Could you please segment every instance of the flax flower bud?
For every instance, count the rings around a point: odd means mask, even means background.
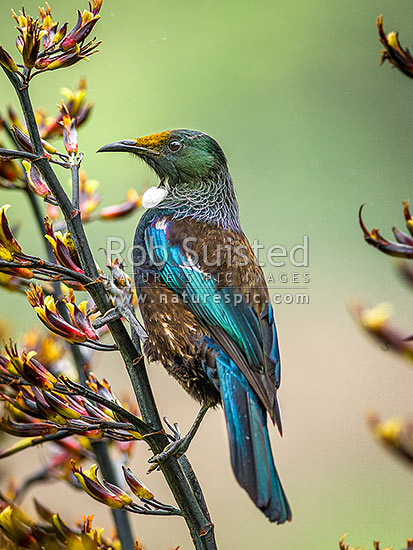
[[[93,28],[99,19],[100,15],[84,10],[82,14],[78,9],[78,20],[75,26],[66,36],[60,45],[63,50],[68,50],[72,48],[77,44],[84,41],[87,36],[92,32]]]
[[[133,502],[131,497],[119,488],[103,480],[102,483],[97,477],[98,466],[93,464],[89,470],[82,471],[82,467],[77,467],[76,461],[72,460],[71,463],[73,472],[84,491],[88,493],[94,499],[114,509],[121,509]]]
[[[7,69],[12,72],[18,72],[18,68],[14,60],[13,59],[4,48],[0,46],[0,64]]]
[[[71,318],[73,324],[79,328],[90,340],[97,340],[98,336],[95,330],[90,323],[87,317],[86,310],[89,301],[84,301],[77,305],[76,305],[73,291],[70,289],[68,294],[65,298],[65,302]]]
[[[22,162],[26,172],[27,180],[29,187],[32,191],[36,195],[45,199],[54,201],[54,198],[50,191],[50,190],[37,167],[33,163],[26,161]]]
[[[75,251],[71,246],[71,238],[69,233],[65,233],[64,237],[60,231],[54,233],[53,228],[53,224],[46,216],[45,221],[46,234],[45,237],[52,246],[55,257],[60,264],[70,269],[79,273],[84,273],[78,264],[79,260]]]
[[[0,209],[0,246],[9,251],[12,257],[16,254],[20,254],[22,250],[21,247],[17,241],[14,237],[12,233],[7,219],[6,212],[11,205],[5,204]]]
[[[124,477],[126,482],[134,495],[135,495],[140,499],[145,499],[150,500],[154,498],[154,494],[135,476],[129,468],[122,466]]]
[[[408,49],[404,49],[401,45],[398,37],[398,33],[391,32],[386,35],[383,28],[383,17],[381,14],[377,20],[377,26],[380,38],[381,41],[385,48],[382,52],[381,63],[383,63],[387,60],[408,77],[413,78],[413,58]]]
[[[52,296],[43,297],[43,290],[41,286],[36,283],[36,287],[30,285],[29,289],[26,293],[29,302],[35,310],[39,318],[46,327],[53,332],[61,336],[70,342],[83,343],[89,338],[83,331],[69,323],[58,313],[54,299]]]
[[[62,121],[57,123],[63,128],[63,135],[64,145],[68,154],[77,154],[78,150],[78,137],[76,127],[76,119],[71,117],[67,107],[62,100],[62,103],[59,109],[62,116]]]
[[[24,150],[29,152],[33,152],[32,144],[29,137],[27,133],[17,126],[13,124],[11,128],[12,134],[13,132],[14,137],[19,144]],[[54,154],[58,151],[53,145],[42,139],[42,144],[46,152],[46,156],[50,159],[50,155]]]
[[[102,219],[113,219],[120,218],[126,216],[131,213],[142,205],[142,196],[137,193],[134,189],[130,189],[127,193],[126,201],[118,205],[109,206],[104,208],[100,211],[99,216]]]

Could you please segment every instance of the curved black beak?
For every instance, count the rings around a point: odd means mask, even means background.
[[[104,152],[127,152],[132,153],[138,155],[149,155],[158,156],[159,153],[151,149],[144,148],[137,145],[137,140],[122,140],[105,145],[98,150],[97,153]]]

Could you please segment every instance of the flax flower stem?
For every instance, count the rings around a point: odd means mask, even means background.
[[[105,288],[99,278],[96,265],[81,221],[80,212],[75,210],[72,203],[63,188],[44,153],[29,93],[28,85],[24,85],[16,74],[4,69],[6,75],[14,87],[21,105],[34,152],[39,158],[33,161],[44,177],[61,210],[77,251],[84,274],[95,281],[88,286],[88,291],[103,316],[112,306]],[[162,432],[162,426],[147,373],[139,342],[135,346],[121,320],[108,322],[108,327],[121,353],[135,393],[143,420],[150,425],[156,433],[145,438],[154,454],[160,454],[170,441]],[[159,466],[172,492],[186,522],[196,550],[216,550],[216,546],[213,523],[209,520],[194,493],[176,457],[171,457]]]

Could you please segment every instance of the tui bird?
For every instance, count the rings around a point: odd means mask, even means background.
[[[241,228],[237,200],[225,155],[219,144],[207,134],[191,130],[181,129],[161,132],[131,140],[122,140],[102,147],[99,151],[124,151],[136,155],[145,161],[160,178],[159,186],[147,190],[143,197],[143,204],[147,209],[141,218],[136,231],[134,245],[134,273],[140,308],[148,338],[144,345],[145,354],[153,361],[160,361],[166,369],[202,407],[196,421],[187,436],[151,460],[158,463],[172,454],[185,452],[208,407],[223,404],[229,439],[232,468],[239,483],[271,522],[281,523],[291,520],[291,511],[274,464],[267,426],[267,412],[281,433],[281,421],[277,398],[280,381],[280,359],[274,314],[263,272]]]

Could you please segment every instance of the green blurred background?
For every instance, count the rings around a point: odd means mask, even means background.
[[[373,539],[380,539],[384,546],[403,547],[406,536],[412,536],[412,473],[372,442],[363,418],[367,409],[376,408],[384,415],[412,414],[411,393],[413,374],[400,360],[378,348],[361,333],[348,314],[345,303],[358,296],[370,304],[389,300],[395,304],[398,322],[411,331],[411,294],[396,278],[390,260],[364,244],[357,220],[358,206],[366,201],[365,219],[370,227],[380,225],[386,235],[393,224],[402,225],[401,200],[411,197],[413,104],[413,83],[389,66],[378,67],[380,46],[375,25],[376,16],[383,11],[386,31],[400,30],[403,44],[413,43],[413,4],[407,1],[371,0],[345,2],[311,1],[165,1],[151,2],[104,0],[103,18],[96,28],[96,35],[103,40],[100,53],[72,68],[36,77],[31,88],[34,103],[55,110],[62,86],[73,87],[86,74],[91,98],[95,103],[93,116],[81,132],[81,149],[86,155],[84,166],[91,178],[100,180],[106,205],[121,201],[128,189],[156,183],[146,166],[125,155],[94,155],[97,148],[108,142],[177,127],[197,128],[213,135],[224,147],[237,187],[244,229],[250,238],[290,246],[310,237],[310,266],[299,270],[288,265],[282,272],[310,272],[310,305],[278,305],[277,312],[284,372],[281,396],[285,436],[281,441],[274,433],[274,454],[295,515],[292,524],[277,527],[269,524],[237,485],[231,472],[222,411],[210,412],[188,454],[205,489],[221,549],[294,550],[301,547],[331,550],[346,531],[352,544],[371,547]],[[187,430],[198,408],[156,364],[149,370],[162,413]],[[133,517],[136,533],[147,549],[192,548],[183,523],[180,519],[152,519]],[[106,507],[59,485],[34,491],[67,520],[94,511],[96,524],[110,526]],[[27,202],[15,191],[0,191],[1,202],[11,202],[10,219],[23,221],[19,235],[26,251],[40,252],[42,244],[33,228]],[[7,318],[16,337],[35,322],[33,311],[23,298],[1,292],[1,316]],[[137,216],[123,221],[90,225],[86,229],[98,259],[102,264],[106,235],[121,235],[131,243]],[[97,374],[108,376],[118,394],[130,390],[119,358],[115,354],[98,359]],[[44,450],[28,451],[1,464],[17,477],[43,461]],[[1,44],[14,53],[14,22],[8,12],[20,4],[2,0],[0,18]],[[86,2],[53,1],[54,19],[74,21],[74,8],[86,8]],[[144,476],[148,454],[144,445],[138,445],[132,465],[137,475]],[[1,105],[17,104],[7,80],[0,78]],[[154,474],[147,481],[165,501],[170,498],[159,474]],[[35,13],[38,1],[25,1],[27,12]]]

